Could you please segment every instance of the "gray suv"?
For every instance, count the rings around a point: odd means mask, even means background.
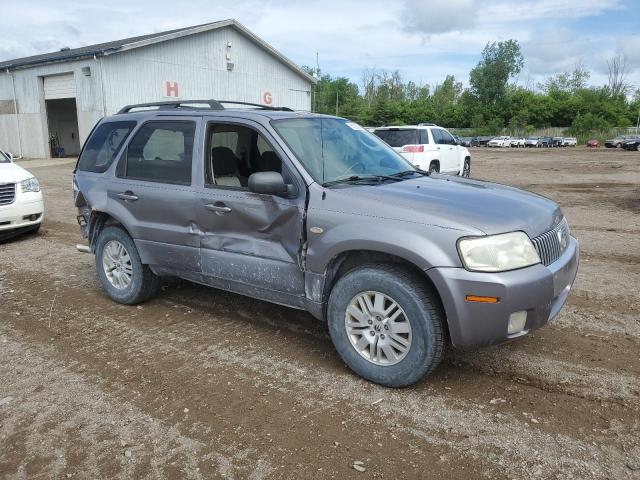
[[[351,369],[370,380],[393,388],[413,384],[437,368],[447,344],[460,348],[484,346],[515,339],[551,321],[565,303],[578,269],[579,248],[558,205],[546,198],[506,186],[476,180],[428,173],[414,167],[385,143],[356,124],[343,118],[247,105],[224,108],[238,102],[192,101],[129,106],[99,122],[86,142],[74,173],[74,199],[81,228],[89,246],[82,248],[95,254],[97,273],[104,290],[116,303],[133,304],[148,300],[158,289],[159,277],[172,276],[307,311],[327,323],[336,351]]]

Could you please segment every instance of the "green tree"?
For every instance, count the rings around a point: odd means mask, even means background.
[[[507,40],[503,42],[493,42],[486,45],[482,53],[482,58],[476,67],[471,70],[469,79],[472,92],[482,104],[488,107],[493,107],[505,98],[507,85],[510,78],[520,73],[524,65],[524,59],[517,40]]]

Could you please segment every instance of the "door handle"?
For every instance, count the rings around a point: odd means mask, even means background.
[[[119,198],[126,201],[134,201],[138,200],[138,196],[129,191],[126,192],[118,193],[117,196]]]
[[[223,214],[231,212],[232,210],[231,208],[226,206],[223,204],[218,205],[216,204],[206,204],[205,207],[209,210],[219,214]]]

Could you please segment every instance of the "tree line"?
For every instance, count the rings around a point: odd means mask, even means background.
[[[627,66],[623,56],[617,55],[608,62],[609,72],[607,86],[589,86],[590,72],[578,63],[573,71],[557,74],[536,85],[519,85],[514,81],[523,69],[525,62],[519,43],[515,40],[487,43],[477,65],[470,71],[468,89],[452,75],[447,75],[443,82],[434,86],[419,85],[411,81],[405,82],[398,70],[392,72],[370,68],[364,69],[358,85],[344,77],[335,77],[321,72],[319,68],[302,67],[319,79],[312,92],[312,109],[316,112],[342,116],[367,126],[412,124],[431,122],[447,127],[472,129],[474,135],[506,133],[523,136],[536,129],[550,127],[570,127],[567,133],[583,138],[618,127],[636,126],[640,108],[640,88],[632,92],[632,87],[627,80]]]

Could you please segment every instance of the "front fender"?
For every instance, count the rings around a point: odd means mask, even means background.
[[[324,273],[331,261],[340,254],[351,251],[372,251],[397,256],[424,270],[437,266],[460,266],[460,262],[456,249],[456,242],[460,235],[460,230],[411,223],[394,220],[392,221],[367,217],[351,218],[349,222],[322,229],[322,233],[312,233],[318,231],[317,227],[308,233],[307,253],[307,269],[316,273]]]

